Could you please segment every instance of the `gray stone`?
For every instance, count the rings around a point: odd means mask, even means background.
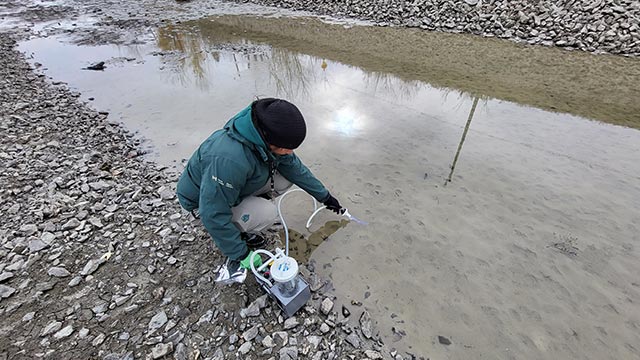
[[[272,348],[276,346],[276,345],[273,340],[273,338],[269,335],[267,335],[262,341],[262,345],[267,348]]]
[[[68,284],[69,287],[73,287],[78,285],[81,282],[82,278],[81,276],[77,276],[73,278]]]
[[[251,349],[252,344],[251,343],[250,341],[247,341],[240,346],[238,350],[241,354],[246,355]]]
[[[324,315],[328,315],[331,311],[333,309],[334,303],[331,299],[327,298],[326,298],[322,301],[321,306],[321,311]]]
[[[229,336],[229,344],[235,344],[239,339],[238,335],[234,333]]]
[[[86,328],[81,328],[78,333],[78,337],[81,339],[83,339],[87,337],[90,331],[90,330]]]
[[[255,317],[260,315],[260,310],[266,306],[267,296],[266,294],[262,296],[253,301],[248,307],[241,310],[240,313],[241,317],[245,318],[248,317]]]
[[[295,316],[293,317],[291,317],[285,320],[284,325],[284,329],[286,330],[294,328],[300,324]]]
[[[362,314],[359,320],[360,325],[362,333],[367,339],[371,338],[373,334],[372,331],[372,325],[370,315],[366,309]]]
[[[383,356],[378,351],[370,350],[365,350],[364,352],[368,359],[378,360],[379,359],[383,359]]]
[[[96,181],[98,182],[93,182],[88,184],[91,188],[92,189],[96,191],[101,191],[105,189],[108,189],[112,187],[112,185],[104,181]]]
[[[94,226],[98,228],[100,228],[104,227],[104,226],[100,220],[101,219],[99,219],[95,217],[90,217],[88,220],[89,223]]]
[[[152,357],[153,359],[157,359],[165,356],[173,352],[173,344],[171,343],[160,343],[153,347],[152,352]]]
[[[61,226],[61,230],[66,231],[64,230],[69,230],[77,228],[81,223],[78,219],[74,218],[71,219],[66,222],[66,223]]]
[[[103,262],[104,261],[100,259],[98,260],[90,259],[84,267],[80,274],[84,276],[93,274],[99,267]]]
[[[18,256],[14,257],[15,260],[8,266],[5,269],[5,270],[10,271],[16,271],[20,269],[21,269],[25,262],[22,256],[19,257]]]
[[[37,231],[37,226],[34,224],[25,224],[20,227],[19,231],[23,233],[27,236],[29,236],[35,234]]]
[[[256,337],[258,333],[259,325],[255,325],[243,333],[242,337],[243,337],[246,342],[253,340]]]
[[[280,332],[274,332],[272,335],[273,339],[277,346],[286,346],[288,342],[288,333],[283,331],[278,331]]]
[[[171,189],[164,186],[163,186],[158,189],[158,195],[159,193],[161,199],[164,200],[170,200],[175,198],[175,191],[174,191]]]
[[[101,345],[104,341],[106,337],[107,336],[103,333],[101,333],[95,337],[92,343],[93,346],[97,346]]]
[[[56,238],[56,236],[52,233],[46,230],[48,227],[48,225],[45,229],[45,232],[42,233],[42,236],[40,236],[40,240],[46,244],[47,244],[51,245]]]
[[[8,271],[3,271],[0,275],[0,282],[4,282],[5,281],[12,278],[14,275],[12,272]]]
[[[48,270],[48,274],[51,276],[60,278],[67,277],[71,275],[69,271],[64,268],[60,267],[53,267]]]
[[[331,330],[328,324],[324,323],[321,324],[319,331],[322,333],[320,334],[325,334],[329,332]]]
[[[318,347],[318,346],[322,340],[322,337],[314,335],[307,337],[307,341],[312,345],[314,349]]]
[[[360,346],[360,339],[357,334],[353,333],[351,333],[346,337],[346,341],[350,344],[355,348],[358,349]]]
[[[168,320],[166,313],[162,311],[153,316],[148,325],[149,330],[154,330],[159,328],[166,324]]]
[[[96,314],[101,314],[107,311],[108,307],[108,303],[105,301],[101,301],[92,308],[92,311]]]
[[[8,298],[10,296],[14,294],[16,290],[13,288],[12,287],[0,284],[0,299]]]
[[[129,300],[131,296],[117,296],[114,298],[114,302],[116,306],[119,306],[123,304],[128,300]]]
[[[54,338],[59,339],[61,339],[69,336],[73,333],[74,329],[73,329],[72,325],[67,325],[67,326],[58,331],[55,335],[54,333]]]
[[[42,332],[40,336],[42,336],[43,337],[48,335],[61,329],[62,325],[62,323],[57,321],[53,321],[46,326],[45,327]]]
[[[188,360],[188,356],[186,346],[182,343],[178,343],[178,344],[175,349],[174,354],[174,359],[177,360]]]
[[[34,317],[35,316],[35,312],[29,312],[22,317],[22,321],[25,322],[31,321]]]
[[[221,348],[217,348],[211,360],[224,360],[224,354]]]
[[[280,360],[297,360],[298,358],[298,348],[294,346],[292,347],[283,347],[279,352]]]
[[[35,239],[30,241],[29,242],[29,252],[32,253],[36,253],[50,246],[51,245],[39,239]]]

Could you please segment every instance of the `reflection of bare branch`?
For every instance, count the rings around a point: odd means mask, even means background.
[[[419,90],[419,89],[423,87],[423,83],[416,81],[405,81],[400,79],[394,75],[385,73],[375,72],[368,72],[364,74],[364,83],[373,88],[374,92],[378,90],[379,88],[398,98],[409,100],[415,96]]]
[[[157,36],[157,43],[159,48],[166,51],[178,51],[183,55],[175,58],[170,57],[163,60],[171,63],[180,71],[176,71],[174,75],[176,76],[179,83],[186,85],[189,81],[188,73],[193,73],[197,86],[206,91],[209,87],[208,78],[205,67],[207,58],[207,54],[204,50],[204,43],[203,39],[189,32],[179,30],[170,25],[158,29]]]
[[[315,79],[315,74],[311,67],[312,59],[307,56],[294,53],[287,50],[276,48],[272,48],[271,55],[271,60],[269,64],[270,74],[275,83],[276,91],[278,95],[283,95],[289,98],[310,97],[310,93],[309,84]],[[308,65],[303,65],[303,60],[307,60]]]

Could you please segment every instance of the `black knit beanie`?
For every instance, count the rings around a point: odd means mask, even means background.
[[[252,110],[257,119],[258,124],[266,142],[271,145],[286,149],[297,149],[306,137],[306,125],[303,116],[297,107],[288,101],[274,98],[266,98],[258,100],[253,103]]]

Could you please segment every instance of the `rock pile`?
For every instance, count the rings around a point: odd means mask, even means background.
[[[593,52],[603,52],[633,56],[640,56],[640,2],[636,0],[563,0],[559,1],[543,0],[538,1],[520,0],[346,0],[342,1],[326,0],[236,0],[243,2],[252,2],[266,5],[304,10],[339,17],[349,17],[374,21],[380,25],[392,25],[450,32],[463,32],[492,37],[499,37],[532,44],[539,44]]]
[[[223,262],[203,229],[180,211],[172,190],[177,176],[142,160],[136,139],[117,125],[107,122],[107,115],[90,109],[62,84],[50,85],[13,48],[16,44],[5,34],[0,34],[0,211],[0,316],[0,358],[114,359],[257,359],[349,359],[411,358],[387,350],[377,338],[366,309],[352,305],[350,318],[334,309],[333,300],[322,292],[325,283],[307,268],[304,273],[312,280],[313,298],[295,317],[284,319],[280,310],[251,282],[239,286],[221,287],[214,283],[214,265]],[[361,319],[350,326],[348,318]]]

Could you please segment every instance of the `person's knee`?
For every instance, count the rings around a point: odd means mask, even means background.
[[[293,183],[288,180],[278,173],[274,176],[274,189],[277,195],[281,195],[283,194],[293,186]]]
[[[236,207],[232,209],[233,213],[233,222],[241,232],[259,232],[266,229],[273,224],[277,217],[277,208],[271,201],[257,197],[249,197]]]

